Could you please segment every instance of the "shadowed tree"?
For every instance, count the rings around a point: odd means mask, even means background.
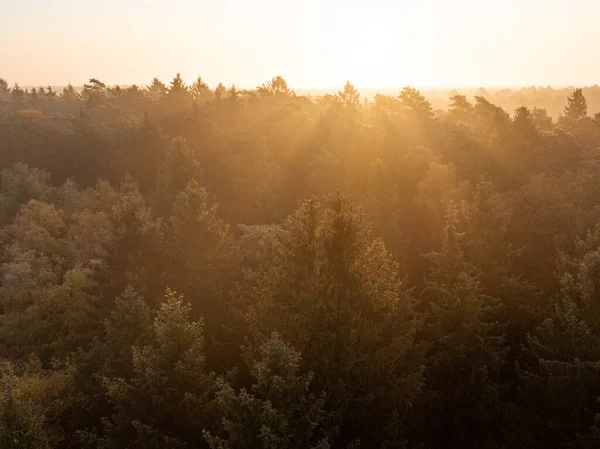
[[[219,83],[215,89],[214,94],[215,99],[217,102],[221,100],[222,100],[225,95],[227,90],[225,86],[221,83]]]
[[[403,88],[398,97],[403,108],[404,108],[420,120],[424,122],[431,119],[433,116],[432,108],[430,103],[417,89],[410,87]]]
[[[214,389],[213,376],[206,373],[204,366],[204,342],[202,321],[191,321],[191,309],[175,291],[167,289],[159,311],[150,328],[151,341],[148,345],[130,347],[134,375],[129,378],[112,378],[104,380],[107,393],[114,407],[114,415],[104,421],[104,433],[97,447],[115,449],[127,447],[171,448],[200,447],[204,441],[202,429],[207,427],[210,418],[208,414],[211,394]]]
[[[347,81],[343,89],[337,92],[336,97],[341,103],[343,107],[350,109],[358,109],[360,102],[360,95],[354,85]]]
[[[196,102],[205,102],[210,100],[212,96],[212,93],[207,83],[204,82],[200,76],[198,76],[195,82],[191,85],[189,90],[192,97]]]
[[[32,401],[26,399],[18,387],[15,376],[9,366],[2,366],[0,374],[0,446],[4,449],[49,449],[48,441],[41,416],[37,412]]]
[[[563,112],[559,118],[559,121],[568,124],[572,124],[583,118],[587,117],[587,102],[583,94],[583,90],[580,88],[574,90],[567,100],[567,104]]]
[[[270,338],[246,357],[253,383],[248,391],[244,388],[237,392],[230,384],[223,380],[218,380],[217,409],[222,418],[222,436],[214,436],[205,431],[205,437],[212,449],[243,449],[247,448],[292,449],[326,449],[330,447],[320,426],[325,421],[324,398],[310,394],[312,374],[300,375],[300,354],[282,340],[277,333],[273,333]]]
[[[10,95],[10,89],[8,85],[7,81],[2,78],[0,78],[0,100],[2,100],[6,101],[9,99]]]
[[[78,100],[78,94],[71,83],[70,83],[65,87],[63,89],[60,98],[65,101],[74,101]]]
[[[168,90],[168,94],[172,96],[179,96],[188,93],[188,89],[181,77],[181,76],[178,72],[171,82],[170,86]]]
[[[294,94],[293,90],[290,89],[287,83],[284,78],[280,76],[273,77],[269,82],[262,85],[257,89],[260,94],[264,96],[273,96],[278,99],[293,96]]]
[[[164,83],[159,80],[156,76],[152,81],[152,82],[147,88],[148,92],[150,96],[154,101],[158,100],[164,96],[168,92],[167,88]]]
[[[329,418],[340,424],[341,442],[347,444],[355,438],[360,438],[371,447],[385,442],[399,444],[402,429],[399,425],[419,389],[419,371],[409,362],[413,328],[408,297],[403,294],[397,268],[381,241],[371,239],[369,228],[361,211],[342,195],[337,193],[329,196],[322,206],[312,201],[303,202],[286,221],[281,239],[275,243],[276,249],[260,269],[258,285],[253,294],[247,319],[257,338],[267,338],[274,329],[303,354],[303,368],[315,372],[314,391],[327,393],[326,407],[333,413]]]

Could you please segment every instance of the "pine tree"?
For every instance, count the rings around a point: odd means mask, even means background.
[[[188,93],[188,89],[182,79],[180,74],[178,72],[171,82],[171,84],[168,90],[169,95],[180,96]]]
[[[352,109],[358,109],[360,102],[360,95],[354,85],[347,81],[344,86],[343,90],[338,91],[336,97],[345,108]]]
[[[151,344],[131,347],[133,375],[130,379],[118,378],[106,379],[105,384],[109,398],[114,406],[114,415],[105,421],[103,440],[107,448],[132,447],[172,448],[197,447],[203,443],[202,429],[207,427],[209,417],[207,413],[211,395],[214,389],[213,377],[204,371],[203,326],[202,321],[191,321],[191,307],[183,301],[183,297],[168,288],[159,311],[151,327]]]
[[[221,101],[223,98],[227,90],[225,86],[221,83],[219,83],[215,89],[214,93],[214,97],[217,102]]]
[[[125,291],[116,298],[113,308],[104,322],[105,339],[103,343],[105,352],[102,371],[105,376],[126,378],[133,374],[133,364],[131,356],[131,348],[150,343],[152,332],[152,312],[142,296],[136,293],[132,287],[127,287]]]
[[[198,76],[196,81],[190,86],[190,93],[194,101],[202,103],[211,99],[212,93],[207,83],[204,82],[200,76]]]
[[[238,392],[226,381],[220,380],[217,395],[217,408],[222,417],[222,437],[214,436],[209,432],[205,432],[205,437],[212,449],[242,449],[246,448],[295,449],[326,449],[330,447],[321,426],[325,417],[324,398],[310,394],[312,374],[300,375],[300,354],[282,340],[277,333],[273,333],[255,352],[248,361],[250,372],[254,382],[249,391],[242,389]]]
[[[431,104],[425,98],[418,90],[408,86],[403,88],[398,97],[402,106],[420,120],[425,121],[430,120],[433,116]]]
[[[152,82],[147,88],[148,92],[153,100],[156,101],[162,98],[166,94],[168,90],[164,83],[159,80],[156,76],[152,81]]]
[[[73,86],[70,82],[66,87],[64,87],[60,98],[64,101],[75,101],[78,99],[78,95]]]
[[[526,422],[532,425],[526,431],[531,440],[527,445],[533,449],[551,447],[568,449],[573,448],[578,435],[585,435],[595,423],[595,417],[600,411],[599,395],[600,387],[600,334],[584,320],[587,315],[598,315],[582,307],[578,307],[571,299],[558,300],[551,314],[529,338],[527,349],[533,361],[519,370],[522,384],[521,396]]]
[[[362,212],[340,193],[328,197],[322,206],[312,201],[305,202],[287,219],[281,239],[260,270],[258,286],[252,298],[248,321],[257,339],[275,330],[303,354],[303,369],[315,372],[313,385],[317,392],[324,391],[327,396],[327,406],[339,421],[342,440],[346,444],[359,435],[368,446],[382,444],[386,438],[401,438],[400,424],[419,389],[419,371],[411,364],[409,354],[411,346],[413,325],[411,321],[409,300],[403,293],[396,265],[380,240],[372,240]],[[386,432],[395,427],[396,435]]]
[[[163,270],[162,258],[159,254],[163,240],[163,232],[162,221],[154,218],[151,209],[140,192],[137,184],[128,179],[122,184],[116,204],[112,207],[111,218],[115,232],[115,243],[108,260],[106,270],[103,271],[105,286],[108,290],[107,294],[113,296],[117,295],[130,285],[143,294],[147,294],[148,290],[160,282],[159,277]],[[156,294],[153,290],[149,294]]]
[[[580,88],[574,90],[567,100],[568,103],[564,110],[564,111],[560,118],[562,121],[568,124],[572,124],[583,118],[587,117],[587,102],[583,94],[583,90]]]
[[[505,416],[501,400],[502,386],[498,381],[506,352],[493,320],[499,303],[482,292],[478,282],[479,272],[465,257],[465,233],[460,231],[459,210],[452,204],[448,207],[441,251],[429,253],[426,257],[433,263],[425,288],[420,295],[423,314],[423,324],[418,333],[418,341],[427,347],[424,394],[423,399],[415,411],[413,424],[417,433],[424,432],[420,438],[425,440],[428,448],[471,448],[488,447],[502,437]],[[448,409],[453,411],[451,416],[446,416]]]
[[[13,87],[10,91],[10,96],[11,102],[17,106],[22,106],[25,99],[25,93],[18,83],[15,83]]]
[[[87,107],[91,108],[96,107],[104,103],[106,99],[106,85],[102,82],[95,78],[91,78],[88,84],[84,84],[83,89],[81,95],[85,99]]]
[[[185,189],[189,182],[193,180],[202,181],[203,171],[199,163],[193,150],[184,138],[180,137],[176,137],[171,140],[170,144],[165,153],[163,162],[158,172],[156,182],[156,191],[158,203],[158,210],[161,215],[168,216],[172,207],[174,201],[177,194]]]
[[[533,121],[533,117],[531,112],[526,106],[521,106],[515,110],[513,122],[516,131],[521,138],[530,140],[536,137],[537,133],[536,127]]]
[[[220,327],[228,316],[227,302],[225,293],[230,289],[236,266],[236,259],[233,249],[233,240],[227,224],[217,217],[217,205],[209,202],[208,193],[193,179],[185,189],[178,194],[173,205],[172,215],[169,219],[166,246],[169,262],[166,276],[178,290],[182,292],[194,307],[196,313],[206,318],[207,326],[205,333],[210,337],[209,342],[218,334]]]

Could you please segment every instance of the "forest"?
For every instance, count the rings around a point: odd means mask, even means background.
[[[337,94],[299,95],[279,76],[252,90],[186,81],[178,74],[167,84],[156,78],[147,86],[109,86],[94,77],[82,89],[24,88],[0,81],[0,449],[373,449],[600,449],[600,115],[589,113],[585,90],[572,88],[556,116],[542,103],[503,110],[482,90],[469,97],[453,92],[445,109],[434,108],[423,93],[411,87],[365,100],[349,81]]]

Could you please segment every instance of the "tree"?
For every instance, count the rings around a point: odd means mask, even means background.
[[[73,86],[70,82],[66,87],[64,87],[62,91],[61,98],[64,101],[75,101],[78,99],[78,95]]]
[[[525,106],[521,106],[515,110],[513,122],[516,131],[521,137],[526,139],[530,139],[534,138],[537,134],[536,128],[531,111]]]
[[[23,104],[25,97],[25,92],[21,88],[18,83],[15,83],[13,87],[10,91],[10,96],[11,100],[15,105],[20,106]]]
[[[200,76],[198,76],[197,80],[191,85],[190,89],[190,93],[195,102],[204,102],[208,101],[212,97],[212,93],[208,85],[204,82]]]
[[[473,105],[467,100],[466,96],[457,94],[450,96],[449,112],[452,118],[459,121],[467,122],[470,120],[473,110]]]
[[[26,164],[22,163],[17,163],[9,169],[4,169],[0,174],[0,218],[3,224],[8,224],[13,220],[21,206],[30,200],[39,200],[44,201],[48,199],[51,191],[49,184],[50,175],[46,171],[30,167]]]
[[[347,81],[344,86],[343,90],[338,91],[336,97],[341,103],[345,108],[354,109],[358,109],[360,102],[360,95],[354,85]]]
[[[180,96],[184,95],[188,93],[188,89],[182,79],[180,74],[178,72],[171,82],[168,92],[169,95]]]
[[[329,195],[323,206],[311,201],[303,202],[286,221],[283,234],[275,244],[275,250],[261,267],[247,319],[258,341],[275,330],[303,354],[303,369],[315,372],[314,389],[327,395],[326,407],[332,412],[339,424],[342,445],[358,437],[367,445],[381,444],[385,440],[401,439],[400,427],[395,425],[403,418],[419,389],[419,371],[408,361],[412,338],[409,299],[403,295],[397,268],[381,241],[371,239],[369,229],[360,210],[340,193]]]
[[[12,226],[13,241],[6,262],[2,267],[2,286],[0,290],[0,301],[3,310],[0,319],[5,349],[10,355],[21,352],[24,357],[33,351],[45,364],[54,357],[65,357],[74,351],[89,344],[98,332],[97,312],[98,303],[90,293],[94,287],[91,270],[71,265],[66,258],[66,226],[63,213],[50,204],[30,200],[19,212]]]
[[[585,434],[595,422],[595,417],[600,411],[598,397],[600,373],[600,337],[597,331],[585,321],[585,316],[591,313],[597,307],[587,308],[578,306],[568,299],[558,299],[549,317],[530,335],[527,349],[533,361],[519,370],[522,383],[521,398],[526,420],[532,426],[526,431],[530,439],[527,443],[528,447],[541,449],[549,444],[557,448],[571,448],[578,435]]]
[[[102,82],[95,78],[91,78],[88,84],[84,84],[83,89],[81,95],[86,101],[88,107],[96,107],[103,103],[106,99],[106,85]]]
[[[277,76],[272,78],[269,82],[265,83],[257,88],[258,92],[263,96],[272,96],[279,99],[282,98],[286,98],[294,95],[294,92],[289,87],[287,83],[284,78],[280,76]]]
[[[159,211],[165,215],[169,214],[175,197],[180,191],[184,190],[191,180],[202,180],[203,171],[193,150],[184,138],[175,136],[172,140],[165,154],[164,161],[157,174],[156,187],[159,204]]]
[[[45,97],[52,99],[56,97],[57,96],[57,92],[53,90],[52,86],[47,86],[45,94]],[[44,88],[40,88],[40,90],[43,94],[44,92]]]
[[[220,101],[223,97],[227,90],[225,86],[221,83],[219,83],[215,89],[214,94],[215,99],[216,101]]]
[[[488,447],[502,439],[506,417],[501,398],[503,387],[499,380],[506,352],[503,346],[503,341],[494,322],[498,302],[482,292],[478,282],[479,273],[476,267],[464,258],[465,234],[459,230],[459,210],[452,204],[448,206],[442,247],[440,251],[432,252],[426,256],[433,264],[424,289],[421,293],[419,306],[423,313],[423,326],[417,335],[417,341],[427,347],[424,395],[413,415],[417,435],[426,427],[427,431],[421,438],[425,440],[427,447],[438,448],[471,448]],[[453,410],[451,418],[447,416],[447,410]],[[435,423],[436,429],[430,428]]]
[[[206,332],[211,338],[218,334],[219,328],[225,321],[228,313],[226,295],[232,281],[235,267],[235,257],[232,246],[233,240],[227,224],[217,217],[217,205],[209,202],[207,191],[192,178],[184,190],[177,194],[173,207],[166,239],[167,253],[170,257],[168,274],[169,281],[191,301],[196,313],[205,317],[208,325]]]
[[[323,397],[314,397],[310,392],[312,374],[300,375],[300,354],[282,340],[278,333],[273,333],[255,352],[247,362],[254,382],[249,391],[243,388],[238,392],[227,382],[221,379],[217,382],[219,389],[216,395],[217,408],[222,417],[222,437],[214,436],[209,432],[205,431],[205,437],[212,449],[274,448],[289,449],[326,449],[330,447],[321,426],[325,417]]]
[[[583,94],[583,90],[580,88],[574,90],[567,100],[567,105],[564,110],[562,115],[559,118],[560,121],[568,124],[572,124],[583,118],[587,117],[587,102]]]
[[[167,93],[167,89],[164,83],[162,83],[159,79],[155,77],[152,82],[147,88],[149,94],[151,98],[155,101],[163,97]]]
[[[403,88],[398,97],[402,106],[408,111],[420,120],[425,121],[430,120],[433,116],[431,105],[418,90],[408,86]]]
[[[105,339],[103,343],[106,351],[103,361],[104,365],[102,369],[104,376],[127,378],[134,374],[131,353],[131,348],[144,346],[152,342],[152,321],[153,313],[142,296],[135,292],[132,287],[127,287],[123,293],[116,298],[112,310],[104,322]]]
[[[538,129],[545,131],[550,131],[553,127],[553,122],[551,117],[550,117],[545,109],[534,107],[532,111],[532,119]]]
[[[6,101],[9,99],[10,93],[10,89],[8,86],[8,82],[2,78],[0,78],[0,100]]]
[[[24,398],[17,386],[16,378],[9,367],[3,367],[0,379],[0,447],[7,449],[45,449],[49,448],[48,441],[45,431],[44,424],[35,407],[32,402]]]
[[[37,90],[34,86],[29,93],[29,100],[33,102],[35,102],[39,99]],[[43,88],[41,88],[42,90],[42,95],[43,93]]]
[[[175,291],[167,289],[159,311],[151,327],[152,337],[150,345],[131,347],[133,375],[130,379],[116,378],[105,379],[106,392],[114,405],[114,415],[105,424],[102,447],[111,448],[129,447],[182,448],[188,444],[195,448],[203,442],[202,429],[207,427],[209,420],[207,413],[214,382],[212,375],[206,374],[204,364],[202,321],[190,320],[191,309]]]
[[[110,217],[113,223],[114,235],[114,244],[109,254],[106,269],[102,271],[104,287],[108,289],[107,294],[113,296],[117,295],[130,285],[142,293],[157,293],[151,289],[159,283],[163,268],[162,257],[159,257],[163,236],[162,221],[154,218],[151,210],[136,184],[130,181],[124,183],[121,187],[117,201],[112,208]]]
[[[235,106],[239,100],[239,91],[234,84],[228,90],[227,92],[228,96],[228,102],[233,106]]]

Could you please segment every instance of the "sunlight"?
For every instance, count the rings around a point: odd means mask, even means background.
[[[394,38],[381,21],[363,21],[358,25],[340,33],[339,49],[340,61],[338,69],[342,78],[349,78],[357,87],[368,87],[379,88],[403,84],[406,80],[407,73],[402,69],[404,65],[401,61],[406,61],[408,54],[406,46],[393,45]]]

